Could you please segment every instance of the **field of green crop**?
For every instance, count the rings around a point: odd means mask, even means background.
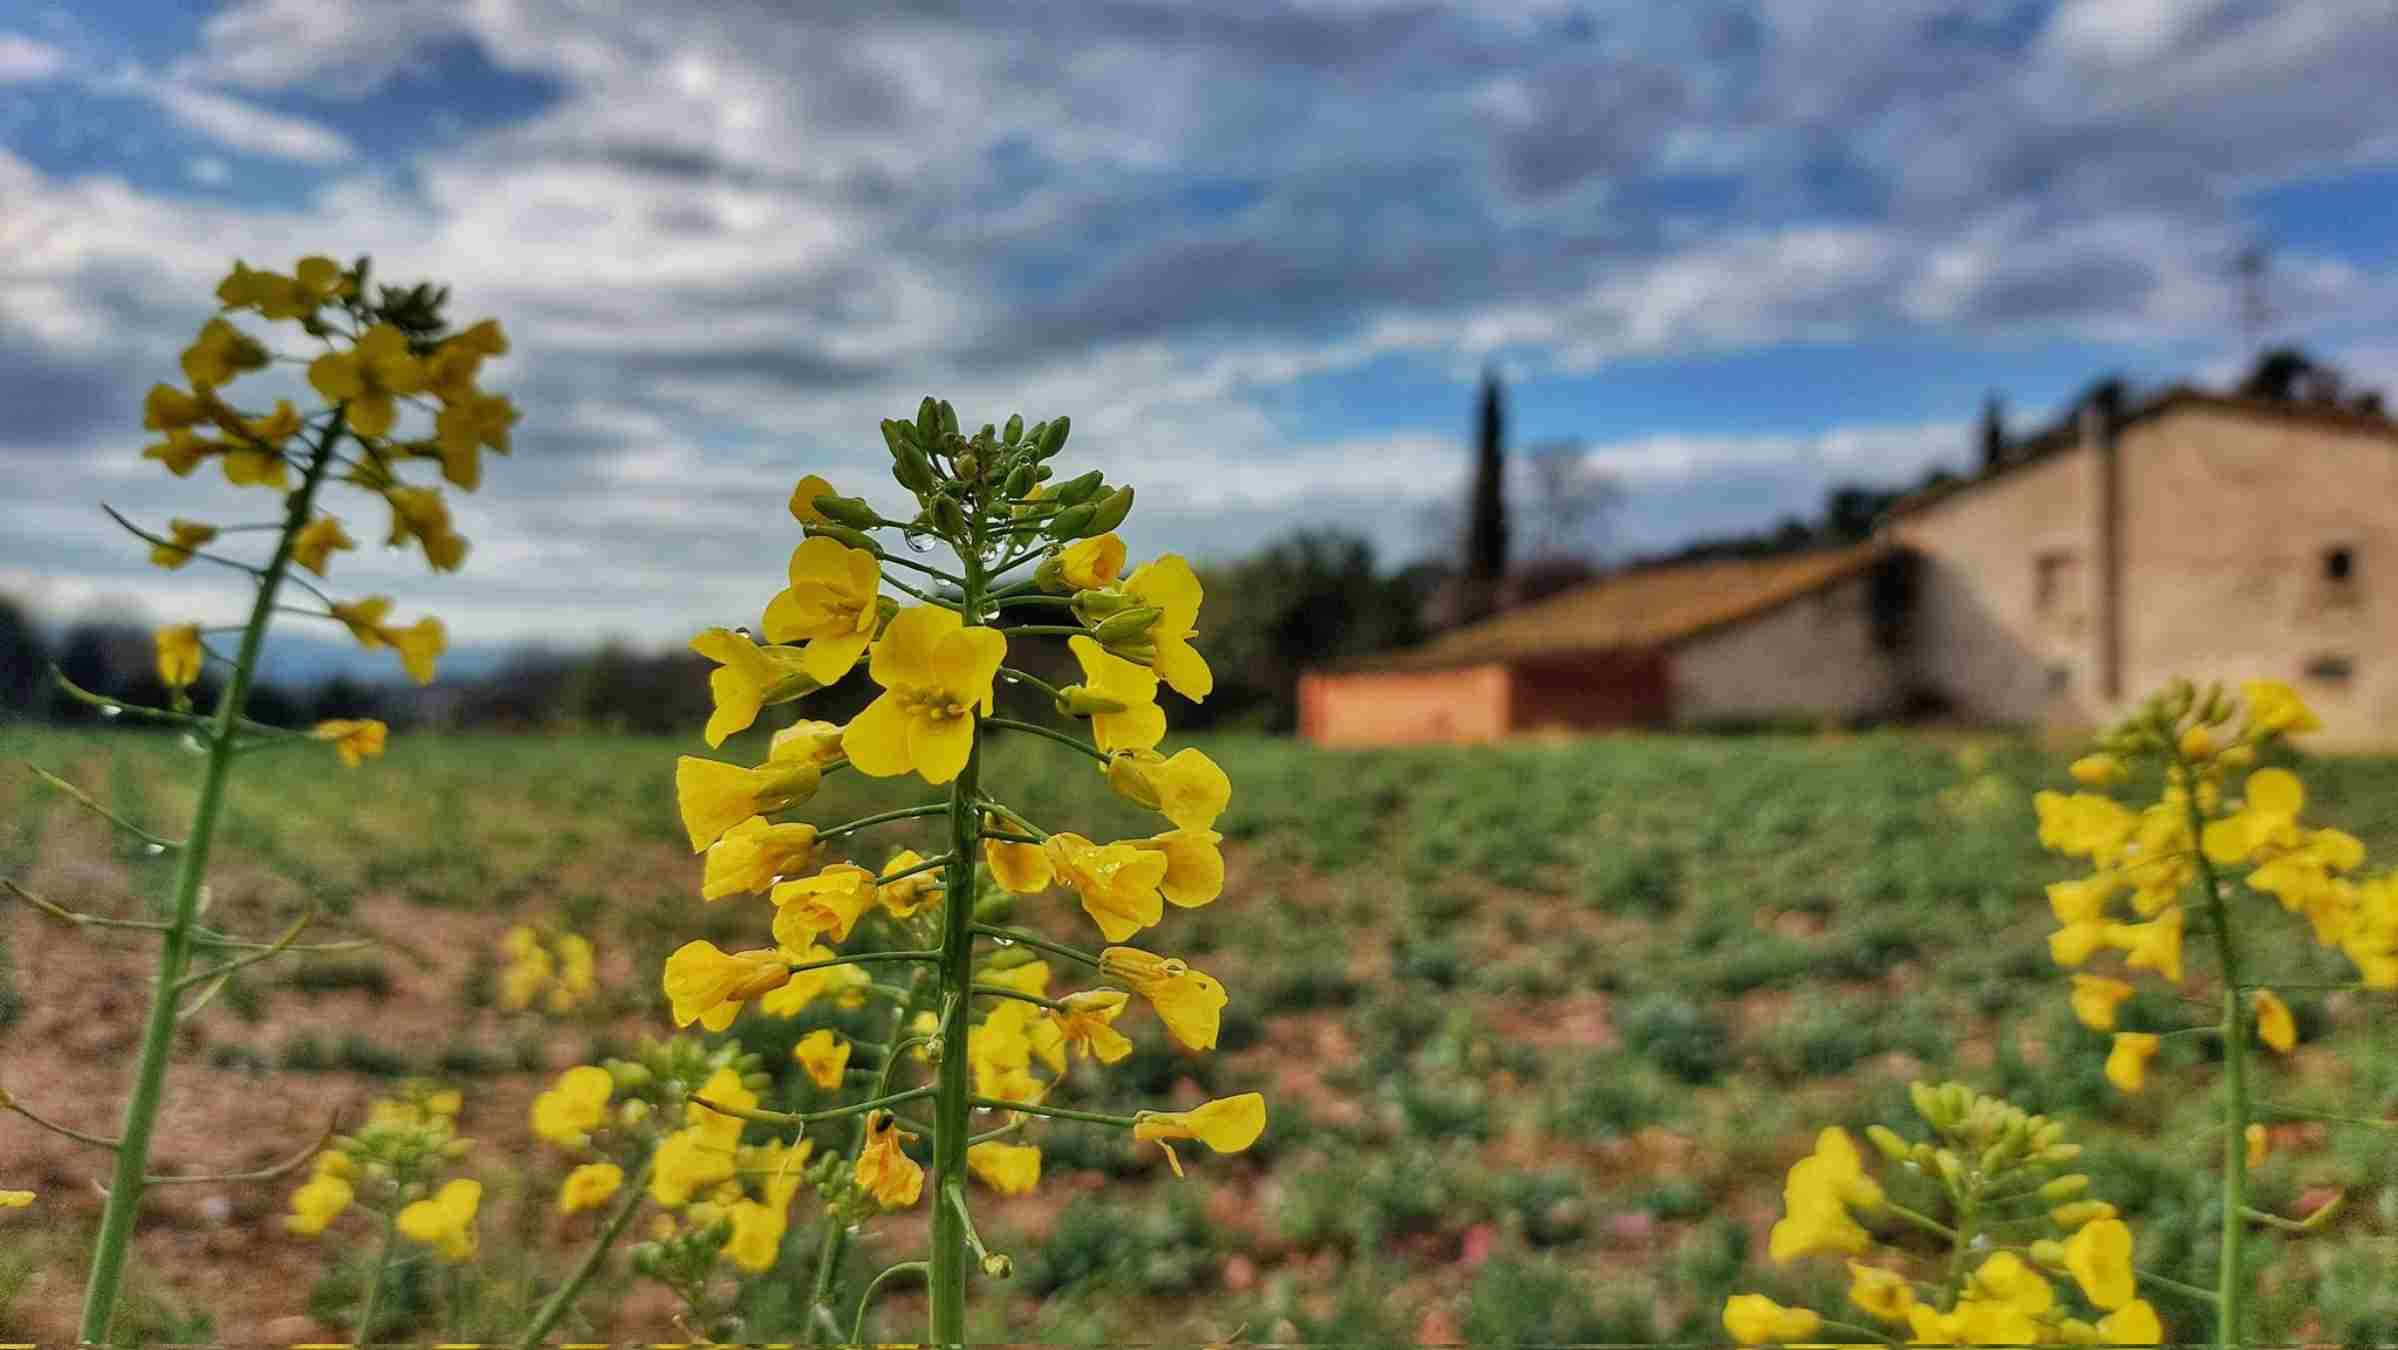
[[[1179,1056],[1144,1016],[1123,1064],[1078,1066],[1058,1102],[1120,1110],[1258,1089],[1270,1099],[1269,1133],[1244,1156],[1193,1158],[1186,1181],[1116,1135],[1053,1121],[1033,1131],[1047,1155],[1040,1194],[994,1205],[984,1234],[1016,1261],[1011,1285],[978,1284],[980,1335],[1011,1340],[1718,1341],[1724,1295],[1750,1289],[1835,1307],[1846,1277],[1829,1258],[1776,1269],[1763,1256],[1784,1172],[1821,1125],[1911,1124],[1906,1082],[1954,1077],[2072,1123],[2097,1192],[2124,1207],[2145,1269],[2211,1284],[2216,1228],[2203,1040],[2169,1039],[2144,1096],[2122,1097],[2101,1076],[2105,1039],[2076,1025],[2047,950],[2042,884],[2074,873],[2035,845],[2030,792],[2063,783],[2064,756],[2021,745],[1873,736],[1829,740],[1629,738],[1471,749],[1336,754],[1263,738],[1201,741],[1234,779],[1225,897],[1203,914],[1174,911],[1142,943],[1191,958],[1232,990],[1219,1055]],[[418,1267],[377,1336],[495,1337],[588,1232],[548,1209],[561,1162],[531,1142],[523,1104],[558,1068],[669,1029],[655,977],[665,953],[694,936],[745,946],[764,934],[762,899],[703,904],[672,801],[671,759],[695,745],[622,738],[418,738],[353,772],[319,752],[276,752],[244,767],[220,850],[215,921],[270,932],[308,900],[385,945],[247,975],[190,1025],[171,1087],[198,1102],[160,1150],[194,1139],[221,1164],[233,1121],[266,1121],[259,1157],[304,1146],[328,1111],[414,1073],[462,1087],[487,1194],[483,1261],[455,1287]],[[2346,1190],[2341,1218],[2315,1236],[2259,1235],[2261,1338],[2366,1343],[2398,1339],[2398,1129],[2278,1126],[2251,1203],[2297,1215]],[[149,956],[141,943],[59,932],[22,907],[0,919],[0,1083],[52,1116],[107,1131],[123,1066],[104,1047],[130,1035]],[[281,1231],[286,1182],[253,1197],[232,1186],[179,1188],[142,1242],[133,1283],[154,1339],[258,1339],[263,1311],[226,1290],[262,1268],[291,1273],[275,1307],[329,1317],[362,1279],[359,1234],[306,1242]],[[14,1118],[0,1117],[0,1184],[43,1191],[42,1218],[0,1222],[0,1328],[65,1338],[100,1162]],[[128,916],[163,889],[163,865],[13,768],[0,778],[0,873],[83,908]],[[2398,1014],[2389,995],[2295,992],[2302,1045],[2263,1067],[2262,1098],[2373,1119],[2398,1115]],[[0,755],[47,765],[165,833],[181,828],[198,759],[164,737],[0,729]],[[606,1007],[565,1021],[493,1008],[499,934],[534,917],[584,930],[602,949]],[[1155,829],[1081,761],[1039,743],[1002,745],[984,772],[1038,822],[1103,838]],[[2398,860],[2398,761],[2333,759],[2307,765],[2311,814]],[[777,1275],[754,1285],[745,1339],[788,1339],[815,1245],[803,1198]],[[585,1302],[594,1335],[671,1337],[670,1307],[621,1276]],[[2251,963],[2289,983],[2351,979],[2291,922]],[[834,776],[808,818],[828,823],[916,799],[905,784]],[[787,1052],[803,1028],[747,1013],[731,1032],[784,1068],[783,1101],[809,1100]],[[844,1288],[916,1247],[920,1220],[868,1224]],[[1055,932],[1092,936],[1068,897],[1048,896],[1021,911]],[[2153,981],[2123,1012],[2132,1028],[2183,1020]],[[921,1329],[920,1305],[904,1292],[877,1304],[884,1335]],[[2202,1309],[2152,1293],[2172,1335],[2205,1335]],[[874,838],[860,862],[931,837],[904,824]],[[265,1331],[298,1340],[343,1330],[331,1320]]]

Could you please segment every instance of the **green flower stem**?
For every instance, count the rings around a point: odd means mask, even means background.
[[[888,1278],[905,1273],[926,1274],[929,1279],[930,1263],[923,1261],[900,1262],[881,1271],[870,1281],[863,1294],[853,1326],[849,1344],[855,1346],[865,1346],[864,1328],[873,1295]]]
[[[1020,943],[1027,947],[1074,961],[1094,969],[1101,967],[1098,956],[1028,934],[1016,929],[974,923],[972,930],[974,934],[1008,942]]]
[[[1820,1329],[1866,1338],[1885,1345],[1896,1346],[1902,1343],[1884,1332],[1861,1325],[1828,1318],[1820,1318],[1819,1323]]]
[[[1007,1124],[972,1136],[969,1141],[969,1146],[1002,1139],[1017,1133],[1023,1128],[1025,1117],[1020,1116],[1010,1120]]]
[[[1062,690],[1046,681],[1027,672],[1010,667],[1003,667],[1000,673],[1003,678],[1010,678],[1023,682],[1046,694],[1053,700],[1062,700],[1064,696]]]
[[[847,965],[900,962],[931,962],[939,959],[941,953],[931,950],[902,950],[853,954],[824,960],[803,963],[787,967],[794,974]]]
[[[878,547],[874,551],[877,558],[884,563],[894,565],[925,574],[954,585],[962,586],[962,579],[938,568],[887,552]]]
[[[377,1253],[361,1303],[357,1328],[358,1343],[363,1346],[369,1343],[382,1288],[397,1243],[396,1212],[383,1213],[383,1230]]]
[[[136,719],[204,729],[212,725],[213,719],[199,714],[145,706],[107,697],[80,687],[55,666],[50,670],[53,683],[70,698],[86,705]],[[307,733],[272,727],[242,718],[237,725],[245,732],[260,735],[307,737]]]
[[[1053,729],[1005,718],[991,717],[979,719],[982,728],[995,728],[1029,734],[1053,741],[1083,754],[1104,765],[1109,761],[1109,756],[1095,747]]]
[[[2219,1300],[2218,1292],[2182,1282],[2160,1274],[2135,1267],[2134,1275],[2141,1282],[2210,1304],[2217,1304]]]
[[[957,602],[938,597],[891,576],[886,575],[880,578],[881,582],[925,603],[955,612],[961,608]]]
[[[873,826],[896,821],[947,814],[950,808],[948,803],[944,801],[876,813],[855,819],[834,827],[818,831],[816,838],[820,841],[829,840]]]
[[[144,529],[104,503],[102,509],[112,520],[130,533],[154,545],[173,547],[189,553],[190,557],[249,574],[263,581],[270,569],[236,559],[198,549],[183,550],[169,539]],[[294,575],[282,578],[314,595],[328,605],[333,603],[330,597],[307,581]],[[276,607],[270,604],[264,608],[271,613]],[[321,451],[316,462],[323,463]]]
[[[831,1288],[846,1246],[847,1234],[845,1224],[829,1219],[822,1224],[822,1231],[811,1290],[809,1326],[811,1344],[822,1344],[818,1321],[823,1318],[822,1327],[838,1337],[839,1331],[837,1323],[831,1321],[827,1305],[831,1294]]]
[[[1136,1124],[1136,1118],[1070,1109],[1043,1104],[1037,1105],[976,1096],[970,1099],[973,1106],[986,1109],[999,1110],[1129,1128]]]
[[[899,871],[880,875],[876,879],[878,885],[886,885],[924,873],[948,867],[956,860],[951,854],[944,854]]]
[[[2200,849],[2195,853],[2198,877],[2211,921],[2222,982],[2223,1078],[2223,1211],[2218,1264],[2216,1342],[2227,1350],[2238,1343],[2244,1327],[2243,1306],[2248,1283],[2244,1265],[2246,1165],[2246,1129],[2250,1116],[2247,1081],[2247,1034],[2241,999],[2241,973],[2229,913],[2213,863]],[[2185,812],[2193,840],[2201,839],[2205,823],[2193,792],[2185,794]],[[2196,782],[2191,766],[2176,756],[2185,783]]]
[[[2398,1130],[2398,1120],[2378,1119],[2331,1113],[2267,1101],[2251,1102],[2253,1110],[2294,1118],[2355,1125],[2384,1130]]]
[[[1074,603],[1074,597],[1041,593],[1019,593],[1002,596],[994,601],[995,607],[1034,605],[1069,607]]]
[[[802,1125],[860,1115],[873,1110],[932,1096],[932,1088],[919,1087],[894,1094],[884,1095],[821,1111],[802,1113],[779,1112],[721,1104],[705,1096],[694,1096],[691,1101],[705,1109],[724,1115],[758,1123],[781,1125]]]
[[[91,914],[66,909],[30,891],[11,879],[0,877],[0,888],[55,920],[73,927],[94,927],[160,933],[168,931],[171,925],[155,921],[126,919]],[[263,950],[275,944],[236,938],[204,928],[195,927],[190,934],[194,948],[255,951]],[[375,945],[370,939],[354,939],[318,944],[295,944],[281,948],[287,952],[332,953],[358,950]]]
[[[1926,1215],[1905,1206],[1885,1201],[1884,1207],[1887,1212],[1921,1229],[1954,1242],[1957,1237],[1956,1231]]]
[[[980,1237],[973,1224],[962,1181],[953,1177],[942,1188],[942,1204],[955,1210],[966,1242],[985,1274],[998,1278],[1007,1278],[1012,1272],[1012,1264],[1004,1254],[994,1255]]]
[[[1012,636],[1090,636],[1092,629],[1079,625],[1051,625],[1029,624],[1013,626],[1006,630]]]
[[[990,997],[1013,1000],[1028,1003],[1054,1011],[1069,1012],[1070,1008],[1062,1002],[1010,988],[999,986],[976,984],[971,987],[971,993],[980,997]]]
[[[655,1158],[654,1151],[625,1182],[623,1199],[569,1279],[546,1300],[516,1342],[520,1350],[529,1350],[543,1339],[567,1313],[593,1277],[643,1201]],[[361,1340],[367,1334],[362,1325]]]
[[[980,755],[984,729],[1000,722],[981,716],[977,709],[967,762],[949,785],[950,867],[942,910],[943,937],[938,989],[941,1006],[939,1034],[946,1049],[937,1067],[933,1133],[933,1181],[936,1188],[959,1183],[965,1175],[969,1117],[969,1011],[974,949],[975,842],[980,825]],[[943,1346],[963,1346],[965,1338],[966,1236],[963,1214],[948,1205],[934,1205],[927,1272],[930,1304],[930,1341]],[[963,616],[968,625],[982,622],[986,579],[979,560],[981,541],[978,530],[958,551],[967,570],[961,586]]]
[[[1042,830],[1014,809],[996,801],[985,799],[980,805],[984,812],[999,815],[1039,841],[1045,842],[1049,836],[1048,832]]]
[[[979,836],[982,840],[1038,845],[1045,843],[1047,836],[1038,836],[1013,832],[995,831],[984,831]]]
[[[345,432],[346,417],[336,413],[313,448],[300,486],[288,499],[283,530],[271,561],[259,576],[257,591],[231,676],[220,698],[188,841],[179,858],[170,907],[170,928],[162,935],[157,978],[125,1110],[115,1171],[87,1276],[79,1335],[83,1341],[99,1343],[108,1337],[141,1198],[151,1139],[161,1102],[176,1022],[177,985],[190,960],[199,899],[235,753],[235,740],[280,587],[290,569],[296,537],[309,520],[336,443]]]
[[[187,846],[187,842],[159,836],[135,824],[90,796],[63,778],[28,762],[26,767],[53,789],[69,797],[80,805],[146,844],[164,851],[183,851]],[[212,764],[215,757],[212,749]]]

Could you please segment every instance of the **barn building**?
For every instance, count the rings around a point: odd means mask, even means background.
[[[1794,714],[1852,724],[1932,711],[1975,723],[2081,727],[2102,723],[2172,676],[2287,679],[2323,718],[2323,745],[2398,742],[2398,424],[2375,412],[2174,388],[2127,409],[2095,400],[2069,426],[2015,445],[1980,474],[1898,502],[1870,543],[1836,551],[1629,569],[1405,648],[1304,675],[1300,691],[1301,734],[1326,746],[1484,740],[1551,730],[1684,726]]]

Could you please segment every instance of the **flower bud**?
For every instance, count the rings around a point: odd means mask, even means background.
[[[1003,485],[1003,492],[1006,497],[1013,499],[1023,498],[1035,485],[1034,466],[1029,463],[1019,463],[1010,472]]]
[[[878,527],[880,518],[871,505],[862,499],[831,494],[821,494],[812,499],[816,510],[830,521],[863,530]]]
[[[1115,612],[1093,627],[1092,635],[1102,646],[1113,647],[1121,643],[1138,642],[1147,638],[1152,628],[1163,613],[1162,608],[1155,606],[1136,606]]]
[[[2049,1212],[2050,1219],[2061,1228],[2076,1230],[2093,1221],[2114,1217],[2116,1211],[2113,1205],[2101,1201],[2081,1200],[2054,1207]]]
[[[2075,1173],[2059,1176],[2048,1181],[2039,1188],[2038,1194],[2043,1201],[2052,1205],[2062,1204],[2080,1197],[2087,1191],[2091,1179],[2086,1175]]]
[[[955,499],[944,496],[934,502],[931,513],[933,526],[937,532],[950,539],[963,539],[967,531],[966,520],[962,509]]]
[[[1909,1153],[1907,1143],[1893,1131],[1879,1124],[1866,1126],[1865,1132],[1870,1143],[1891,1163],[1902,1164],[1908,1162]]]
[[[1148,771],[1150,765],[1163,762],[1163,758],[1154,751],[1138,751],[1126,750],[1111,755],[1103,771],[1110,788],[1123,798],[1145,809],[1156,811],[1162,802]]]
[[[1053,420],[1041,425],[1036,436],[1039,454],[1043,458],[1052,457],[1065,446],[1070,430],[1070,418],[1062,414]]]
[[[1953,1185],[1961,1184],[1964,1171],[1963,1163],[1952,1150],[1945,1148],[1934,1149],[1934,1161],[1935,1169],[1943,1179]]]
[[[940,400],[937,405],[940,430],[948,436],[957,436],[960,432],[959,423],[953,406],[946,400]]]
[[[1075,594],[1072,609],[1078,620],[1087,626],[1096,626],[1106,618],[1140,605],[1139,599],[1119,589],[1111,588],[1078,590]]]
[[[1071,717],[1085,717],[1126,712],[1129,706],[1122,702],[1099,694],[1080,684],[1063,687],[1055,701],[1055,707],[1061,715]]]
[[[1014,894],[995,887],[978,895],[974,904],[972,917],[975,922],[994,925],[1008,923],[1012,918],[1015,900]]]
[[[1024,424],[1020,414],[1014,414],[1007,420],[1002,436],[1003,443],[1009,446],[1017,446],[1023,440]]]
[[[1012,1277],[1013,1267],[1009,1257],[1001,1253],[988,1253],[981,1259],[980,1266],[986,1276],[997,1279],[1007,1279]]]
[[[1104,476],[1101,470],[1093,470],[1057,485],[1052,495],[1063,508],[1081,505],[1093,498],[1104,484]]]
[[[1037,565],[1033,580],[1041,591],[1055,595],[1065,595],[1074,589],[1064,576],[1062,555],[1054,550]]]
[[[1093,505],[1086,503],[1063,509],[1047,523],[1046,532],[1055,538],[1068,539],[1082,537],[1088,524],[1097,512]]]
[[[1081,532],[1081,537],[1093,537],[1116,529],[1127,517],[1134,501],[1135,491],[1130,485],[1120,487],[1099,501],[1095,514]]]
[[[962,481],[975,481],[980,479],[983,463],[981,451],[970,449],[954,457],[953,464],[958,478]]]
[[[2185,759],[2197,760],[2207,758],[2214,751],[2214,739],[2204,726],[2193,725],[2184,731],[2179,739],[2179,751]]]
[[[873,551],[879,551],[872,537],[857,529],[836,523],[817,523],[807,525],[803,532],[810,537],[821,536],[831,538],[850,547]]]
[[[1909,1083],[1908,1090],[1912,1103],[1920,1116],[1928,1123],[1936,1127],[1941,1126],[1945,1118],[1945,1113],[1936,1090],[1931,1084],[1918,1080]]]
[[[638,1127],[648,1118],[651,1108],[647,1100],[633,1099],[623,1103],[619,1109],[619,1118],[622,1125],[629,1129]]]
[[[2044,1238],[2033,1241],[2029,1247],[2029,1254],[2034,1264],[2053,1271],[2065,1269],[2067,1265],[2067,1256],[2064,1244],[2053,1239]]]
[[[935,442],[943,430],[938,404],[931,396],[925,396],[920,402],[914,422],[917,443],[921,446],[929,446]]]

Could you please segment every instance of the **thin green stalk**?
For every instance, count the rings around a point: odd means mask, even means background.
[[[968,1042],[974,943],[973,906],[982,729],[993,721],[976,714],[972,745],[965,766],[950,785],[951,861],[943,910],[943,938],[938,990],[942,1012],[940,1033],[946,1048],[937,1069],[933,1140],[935,1188],[961,1182],[966,1173],[970,1092]],[[927,1277],[930,1300],[930,1339],[938,1345],[963,1345],[965,1337],[965,1293],[967,1277],[967,1242],[963,1216],[950,1205],[934,1206]],[[984,583],[976,540],[960,551],[965,567],[962,608],[968,624],[981,621]]]
[[[296,535],[307,522],[346,420],[337,412],[314,447],[300,488],[290,497],[277,550],[262,574],[231,676],[221,696],[209,741],[208,759],[190,832],[179,857],[168,929],[162,936],[158,973],[123,1120],[115,1171],[88,1273],[79,1334],[84,1342],[103,1342],[109,1333],[138,1209],[176,1023],[177,985],[190,961],[200,893],[235,754],[235,740],[280,586],[290,567]]]
[[[357,1327],[358,1342],[362,1346],[369,1343],[382,1289],[397,1241],[396,1213],[386,1213],[376,1259],[363,1295]]]
[[[1006,718],[987,717],[979,719],[981,729],[995,728],[1034,735],[1063,745],[1104,764],[1109,763],[1109,756],[1095,747],[1050,728]]]
[[[898,1263],[883,1270],[874,1277],[864,1291],[853,1327],[850,1344],[860,1346],[864,1345],[863,1333],[872,1297],[884,1281],[895,1275],[905,1273],[927,1273],[930,1268],[926,1261],[911,1261]]]
[[[974,934],[1007,943],[1020,943],[1027,947],[1071,960],[1094,969],[1099,968],[1100,962],[1097,956],[1066,945],[1055,943],[1016,929],[983,924],[973,924],[972,930]]]
[[[828,840],[879,824],[915,818],[947,814],[949,807],[947,802],[937,802],[885,811],[864,816],[818,832],[816,838],[820,841]]]
[[[654,1160],[654,1152],[626,1182],[623,1188],[624,1199],[597,1237],[593,1245],[570,1278],[547,1299],[516,1343],[520,1350],[528,1350],[539,1343],[567,1312],[597,1272],[606,1255],[620,1237],[643,1201]]]
[[[811,1344],[821,1344],[822,1340],[816,1320],[817,1315],[825,1312],[831,1289],[846,1243],[846,1228],[840,1222],[828,1219],[822,1226],[823,1232],[817,1257],[810,1301],[809,1335]]]
[[[2243,1329],[2243,1306],[2247,1283],[2244,1264],[2246,1165],[2246,1129],[2250,1116],[2246,1071],[2247,1035],[2241,1000],[2241,973],[2228,910],[2212,861],[2200,850],[2196,853],[2199,883],[2205,894],[2224,989],[2221,997],[2224,1067],[2223,1211],[2218,1264],[2216,1342],[2227,1350],[2238,1343]],[[2193,839],[2201,838],[2205,824],[2193,791],[2185,796],[2185,810]],[[2195,782],[2195,774],[2183,763],[2184,782]]]

